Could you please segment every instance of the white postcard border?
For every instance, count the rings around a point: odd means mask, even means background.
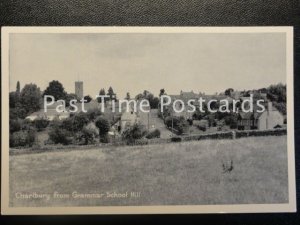
[[[164,214],[187,213],[191,214],[198,213],[248,213],[277,212],[296,212],[295,161],[294,148],[294,95],[293,90],[294,86],[293,79],[293,27],[2,27],[1,32],[1,43],[2,92],[2,149],[1,154],[2,158],[1,179],[1,213],[7,215],[55,215],[82,214]],[[278,33],[286,33],[287,97],[287,115],[288,121],[287,125],[288,151],[288,173],[289,203],[285,204],[245,204],[223,205],[205,205],[151,206],[106,206],[84,207],[9,207],[9,137],[8,133],[9,127],[9,95],[9,34],[14,33]]]

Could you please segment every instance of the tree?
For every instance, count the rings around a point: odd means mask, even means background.
[[[140,100],[144,98],[144,95],[140,93],[141,94],[136,95],[135,99],[138,100]]]
[[[157,109],[159,104],[159,98],[157,97],[153,97],[155,98],[151,99],[151,101],[149,100],[150,105],[151,109]]]
[[[87,113],[81,112],[77,114],[75,114],[72,118],[72,128],[73,132],[77,132],[83,129],[84,126],[88,124],[89,120],[87,115],[85,114]]]
[[[130,100],[130,93],[128,91],[125,98],[126,100]]]
[[[99,133],[100,137],[102,137],[106,136],[106,135],[110,129],[110,125],[108,120],[102,116],[100,116],[96,119],[95,124],[98,129],[99,129]]]
[[[160,89],[159,97],[163,96],[161,95],[166,95],[165,90],[166,89]]]
[[[107,95],[109,96],[110,100],[116,99],[115,98],[116,94],[114,92],[112,87],[109,87]]]
[[[67,93],[65,91],[63,86],[59,81],[55,80],[54,80],[50,82],[49,85],[44,92],[43,96],[48,95],[50,95],[54,97],[55,101],[60,100],[65,100],[66,98]]]
[[[16,87],[16,94],[19,95],[20,93],[20,82],[18,80]]]
[[[151,94],[149,91],[145,90],[144,89],[143,94],[144,98],[147,98],[149,94]]]
[[[16,92],[10,92],[9,95],[9,108],[15,108],[16,106],[17,99],[16,96]]]
[[[70,105],[70,101],[73,100],[79,101],[80,100],[77,96],[76,94],[72,93],[68,94],[67,93],[65,99],[66,103],[66,106],[69,107]]]
[[[267,94],[268,98],[272,101],[281,102],[286,102],[286,86],[280,83],[276,85],[271,85],[271,86],[267,88]]]
[[[22,108],[24,108],[28,114],[29,113],[34,112],[39,110],[41,105],[41,93],[40,88],[38,88],[36,84],[32,84],[26,84],[22,90],[20,94],[20,103],[22,104]]]
[[[229,88],[225,90],[225,95],[230,96],[231,94],[234,90],[235,89]]]
[[[104,96],[105,94],[105,89],[101,88],[103,89],[100,89],[99,94],[100,95]],[[101,98],[97,98],[97,100],[100,104],[101,102]],[[107,101],[106,97],[105,99],[104,97],[104,102]]]
[[[86,96],[84,96],[84,100],[87,104],[88,103],[92,100],[92,97],[88,95]]]
[[[136,96],[135,98],[136,100],[147,99],[149,102],[150,108],[153,109],[157,109],[159,104],[159,98],[155,97],[154,96],[152,93],[146,90],[144,90],[142,95],[141,93]]]
[[[177,130],[178,134],[182,134],[188,127],[188,122],[182,117],[174,117],[168,116],[167,118],[166,116],[165,122],[167,127],[172,128],[173,126],[173,129]]]

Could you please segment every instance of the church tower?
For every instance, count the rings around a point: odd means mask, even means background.
[[[84,97],[83,94],[83,81],[75,81],[75,93],[79,99],[82,99]]]

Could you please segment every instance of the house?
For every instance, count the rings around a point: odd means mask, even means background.
[[[63,108],[63,103],[59,101],[56,102],[49,106],[47,106],[47,110],[45,113],[44,109],[42,109],[38,111],[31,114],[25,118],[31,121],[33,121],[37,119],[45,119],[51,121],[55,119],[57,119],[62,120],[67,118],[71,115],[70,114],[65,108]],[[64,110],[62,111],[64,112],[59,112],[57,111],[57,107]]]
[[[272,102],[267,102],[267,106],[265,111],[260,113],[255,110],[253,111],[255,112],[240,112],[238,116],[238,129],[245,130],[256,129],[261,130],[272,129],[280,127],[284,124],[284,117],[274,106],[273,108]]]
[[[240,91],[234,91],[230,93],[230,97],[236,100],[240,99],[241,95]]]
[[[194,93],[193,91],[189,92],[185,92],[181,91],[179,95],[169,95],[171,98],[171,103],[169,106],[169,111],[173,113],[174,116],[183,117],[187,120],[193,118],[193,116],[194,112],[188,112],[189,107],[183,107],[185,109],[181,112],[176,112],[173,108],[173,102],[178,99],[178,100],[182,100],[183,103],[187,106],[189,100],[196,100],[192,103],[195,107],[199,107],[199,99],[201,98],[205,101],[206,105],[211,100],[215,101],[220,104],[220,102],[225,100],[230,103],[234,102],[233,101],[233,98],[229,96],[225,95],[206,95],[200,92],[199,94]],[[178,102],[174,106],[174,107],[177,111],[181,111],[179,110],[182,109],[182,103]]]
[[[137,114],[133,111],[129,111],[129,112],[126,111],[122,113],[119,123],[119,128],[117,129],[121,132],[123,132],[128,126],[132,126],[138,122],[138,118]]]
[[[101,110],[101,104],[96,100],[95,99],[91,100],[91,101],[87,103],[88,102],[78,102],[74,104],[77,108],[76,114],[77,113],[84,111],[82,110],[82,106],[83,106],[85,111],[87,111],[97,109]]]

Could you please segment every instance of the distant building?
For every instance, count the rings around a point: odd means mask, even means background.
[[[76,81],[75,84],[75,93],[79,99],[82,99],[84,97],[83,94],[83,81]]]
[[[45,119],[51,121],[55,119],[57,119],[62,120],[67,118],[71,115],[70,114],[64,107],[63,112],[57,112],[56,108],[59,107],[62,109],[62,102],[55,102],[55,103],[49,106],[47,106],[47,112],[44,112],[44,109],[42,109],[38,111],[31,114],[24,119],[27,119],[33,121],[37,119]]]
[[[119,123],[119,128],[120,132],[123,132],[127,127],[132,126],[138,122],[138,118],[137,114],[133,111],[129,111],[131,112],[124,112],[121,116]]]
[[[238,116],[238,129],[245,130],[255,129],[262,130],[271,129],[281,127],[284,123],[284,117],[276,108],[272,106],[272,102],[268,102],[267,107],[265,111],[260,113],[253,111],[255,112],[240,112]]]
[[[98,101],[94,99],[92,100],[91,101],[87,103],[88,102],[83,102],[85,103],[79,102],[75,103],[76,106],[78,110],[77,109],[76,113],[79,113],[83,111],[82,109],[82,105],[84,106],[84,110],[86,111],[99,109],[100,111],[101,109],[101,104],[97,102]]]

